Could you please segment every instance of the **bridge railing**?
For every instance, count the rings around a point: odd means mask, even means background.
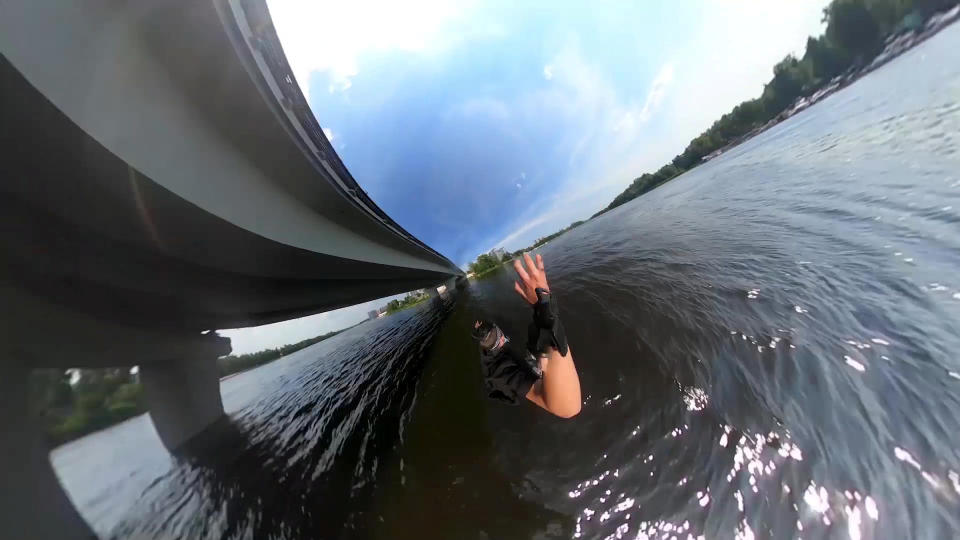
[[[349,200],[401,237],[449,263],[451,267],[457,268],[452,262],[405,230],[378,206],[354,178],[329,142],[301,90],[286,57],[264,0],[233,0],[230,5],[237,20],[238,31],[247,37],[246,41],[253,54],[258,54],[266,70],[262,75],[266,78],[272,79],[280,106],[290,114],[299,126],[299,131],[309,142],[308,147],[316,153],[313,157],[322,171],[329,174],[328,180]]]

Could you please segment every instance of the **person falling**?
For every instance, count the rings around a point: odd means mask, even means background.
[[[516,259],[513,265],[519,279],[514,282],[514,288],[532,307],[533,319],[528,328],[527,350],[522,355],[506,345],[511,341],[495,323],[480,319],[474,322],[473,336],[479,342],[484,383],[490,398],[516,405],[522,396],[560,418],[572,418],[581,411],[581,395],[579,379],[563,326],[560,320],[556,299],[550,292],[542,257],[538,254],[535,261],[525,252],[522,261]]]

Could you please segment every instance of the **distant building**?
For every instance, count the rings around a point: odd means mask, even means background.
[[[499,261],[501,261],[506,257],[507,253],[504,248],[493,248],[488,254],[493,257]]]

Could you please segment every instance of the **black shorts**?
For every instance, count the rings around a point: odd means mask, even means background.
[[[520,402],[526,395],[539,378],[539,376],[525,355],[520,355],[505,345],[496,355],[487,354],[481,351],[481,366],[483,373],[485,387],[489,398],[515,405]]]

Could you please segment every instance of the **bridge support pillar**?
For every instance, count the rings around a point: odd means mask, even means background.
[[[456,278],[455,276],[434,287],[429,288],[432,297],[441,297],[445,298],[452,294],[456,285]]]
[[[216,363],[216,357],[230,352],[229,339],[211,334],[211,342],[219,351],[204,351],[210,353],[198,358],[179,358],[140,366],[140,378],[148,410],[159,437],[167,449],[173,452],[223,416],[224,411],[219,384],[219,374]]]
[[[42,436],[40,419],[35,417],[29,409],[29,369],[16,362],[0,362],[0,457],[0,476],[4,485],[0,492],[0,530],[6,538],[39,538],[86,539],[94,538],[92,531],[77,511],[60,485],[51,465]]]
[[[16,307],[0,318],[0,341],[7,345],[8,356],[0,356],[0,521],[0,538],[94,538],[93,533],[62,488],[52,467],[41,421],[30,408],[30,370],[44,368],[97,368],[139,365],[144,392],[156,430],[165,446],[172,452],[224,415],[215,358],[231,353],[230,340],[212,333],[130,326],[75,311],[0,282],[0,305]]]

